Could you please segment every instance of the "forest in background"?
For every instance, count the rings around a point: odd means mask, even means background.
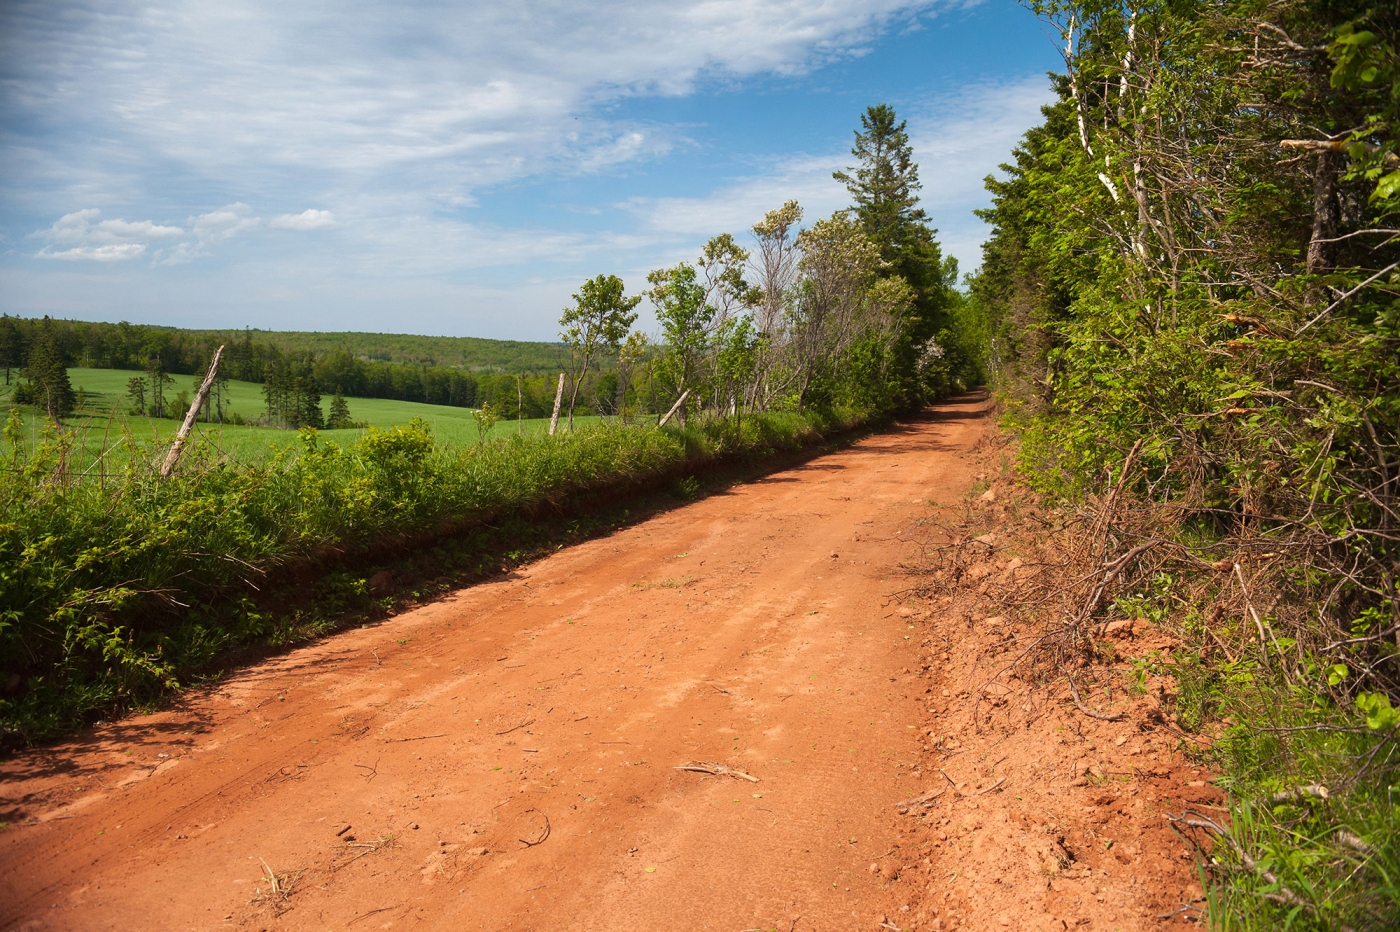
[[[1086,572],[1120,595],[1116,611],[1149,616],[1179,631],[1185,648],[1143,669],[1177,677],[1174,724],[1222,772],[1231,812],[1175,814],[1182,834],[1211,839],[1209,923],[1217,928],[1392,929],[1400,912],[1400,592],[1400,381],[1400,57],[1400,9],[1393,4],[1289,0],[1133,3],[1032,2],[1062,36],[1066,65],[1042,125],[1027,133],[1001,177],[987,179],[995,204],[982,215],[994,226],[969,298],[989,330],[988,367],[1021,439],[1021,470],[1036,486],[1074,509],[1105,541]],[[1055,680],[1101,648],[1072,623],[1040,672]]]

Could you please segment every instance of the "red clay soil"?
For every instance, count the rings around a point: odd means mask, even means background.
[[[246,670],[157,714],[135,716],[0,764],[0,928],[59,930],[371,930],[384,929],[655,930],[1042,928],[1144,929],[1192,894],[1193,866],[1164,825],[1162,807],[1190,771],[1126,726],[1081,722],[1082,740],[1048,725],[979,736],[968,724],[957,671],[969,669],[976,639],[957,636],[963,623],[894,604],[910,529],[935,506],[963,502],[979,465],[973,451],[989,423],[985,401],[970,396],[932,410],[926,418],[576,547],[374,626],[345,632]],[[1162,775],[1105,785],[1084,779],[1083,760],[1110,774],[1129,751],[1149,757]],[[898,815],[894,805],[951,781],[963,786],[920,817]],[[969,754],[951,757],[933,736],[960,734]],[[675,769],[695,761],[725,765],[738,773],[716,775]],[[1009,781],[977,797],[989,762]]]

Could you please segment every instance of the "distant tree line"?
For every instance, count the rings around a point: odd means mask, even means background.
[[[8,385],[15,370],[24,369],[31,347],[38,344],[41,327],[48,327],[48,343],[64,365],[202,376],[219,344],[227,344],[221,370],[228,378],[262,384],[310,361],[310,373],[299,371],[298,378],[313,377],[322,396],[341,391],[344,395],[418,402],[459,407],[476,407],[481,380],[508,383],[515,392],[515,376],[479,375],[462,369],[425,365],[410,365],[359,358],[342,349],[315,356],[306,351],[289,352],[269,342],[255,339],[251,329],[232,336],[205,331],[198,332],[126,323],[99,323],[49,319],[46,325],[41,320],[0,315],[0,365]]]

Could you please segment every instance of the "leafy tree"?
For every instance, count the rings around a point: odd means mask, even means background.
[[[629,402],[629,392],[633,392],[633,381],[651,353],[651,347],[647,336],[639,331],[632,331],[619,349],[615,371],[617,376],[616,393],[613,405],[616,414],[626,420],[635,413],[633,404]]]
[[[671,381],[676,397],[695,386],[706,347],[709,330],[716,313],[715,307],[706,300],[707,286],[699,279],[695,266],[684,262],[669,269],[655,270],[648,275],[648,282],[653,286],[647,294],[655,308],[665,344],[664,371]],[[682,422],[686,414],[681,411]]]
[[[572,431],[574,412],[580,387],[590,368],[602,350],[615,351],[638,316],[633,310],[640,302],[641,296],[625,297],[623,280],[616,275],[600,275],[584,282],[579,293],[573,295],[575,306],[565,309],[560,319],[561,339],[570,349],[574,363],[569,408],[568,426]]]
[[[28,395],[32,404],[44,409],[50,418],[55,422],[71,413],[76,400],[67,372],[62,353],[58,345],[50,318],[46,316],[36,331],[29,353],[25,373],[29,386]]]

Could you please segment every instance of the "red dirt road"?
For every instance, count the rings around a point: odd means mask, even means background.
[[[926,680],[915,676],[918,633],[886,600],[899,587],[900,536],[931,501],[958,501],[973,482],[966,456],[986,426],[982,401],[965,397],[920,421],[584,544],[373,627],[346,632],[247,670],[169,712],[129,718],[73,741],[0,763],[0,891],[0,928],[72,930],[341,929],[874,929],[908,895],[869,868],[898,843],[891,804],[921,791],[916,731]],[[760,782],[675,770],[690,761],[723,762]]]

